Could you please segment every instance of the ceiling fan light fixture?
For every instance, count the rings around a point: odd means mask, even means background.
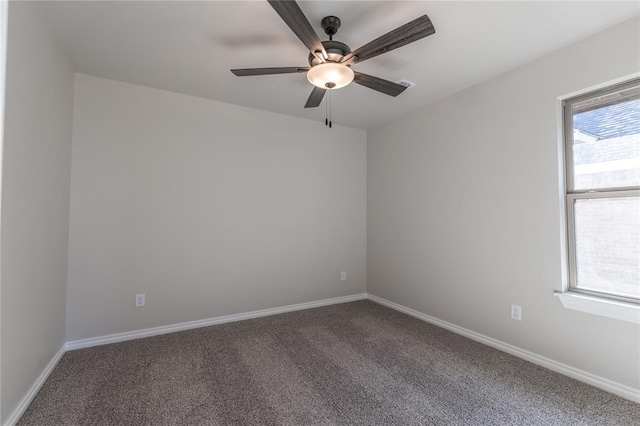
[[[354,80],[355,75],[353,70],[349,67],[338,63],[326,62],[313,66],[307,73],[307,78],[310,83],[315,86],[324,89],[338,89],[346,86]]]

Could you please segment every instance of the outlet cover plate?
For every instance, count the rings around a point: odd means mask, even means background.
[[[138,307],[144,307],[145,305],[145,294],[136,294],[135,299],[135,306]]]
[[[521,306],[515,305],[511,305],[511,318],[518,321],[521,321],[521,310],[522,310]]]

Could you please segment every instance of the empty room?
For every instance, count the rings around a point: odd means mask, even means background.
[[[640,3],[633,1],[0,1],[0,425],[638,425],[640,421]]]

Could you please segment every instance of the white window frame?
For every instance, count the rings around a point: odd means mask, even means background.
[[[640,196],[640,186],[600,188],[574,189],[573,137],[574,137],[572,105],[587,100],[626,90],[640,85],[640,78],[635,78],[624,82],[611,85],[603,88],[563,100],[562,109],[564,155],[565,185],[566,239],[568,271],[568,292],[557,294],[566,308],[574,309],[638,323],[640,323],[640,300],[610,293],[591,291],[577,287],[577,269],[575,253],[575,244],[574,209],[575,201],[581,199],[608,198],[621,198],[635,196]]]

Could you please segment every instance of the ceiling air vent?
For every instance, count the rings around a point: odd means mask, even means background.
[[[402,79],[403,80],[397,81],[397,84],[404,86],[408,88],[414,87],[417,84],[410,81]]]

